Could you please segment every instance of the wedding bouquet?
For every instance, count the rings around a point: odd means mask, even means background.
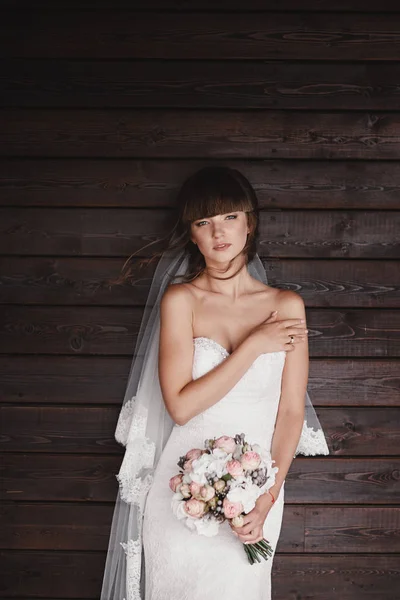
[[[257,499],[275,483],[275,477],[278,467],[272,467],[273,460],[259,445],[246,443],[244,434],[238,434],[234,437],[225,436],[205,441],[205,449],[191,449],[177,461],[181,472],[170,479],[169,486],[174,493],[171,503],[174,515],[179,519],[184,521],[186,526],[200,534],[211,537],[217,535],[220,524],[226,520],[231,522],[234,527],[243,527],[243,516],[250,512],[255,506]],[[268,541],[264,539],[254,544],[243,544],[250,563],[260,562],[260,558],[267,560],[273,553]]]

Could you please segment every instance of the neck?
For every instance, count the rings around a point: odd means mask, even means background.
[[[225,272],[226,265],[211,265],[207,264],[204,272],[202,276],[203,285],[210,291],[223,295],[235,300],[248,291],[251,280],[251,277],[248,272],[246,261],[242,255],[239,259],[234,261],[229,269]]]

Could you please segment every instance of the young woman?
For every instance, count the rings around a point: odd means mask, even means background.
[[[157,337],[157,382],[161,390],[162,408],[172,424],[166,436],[163,417],[158,416],[157,427],[149,425],[149,411],[155,409],[146,396],[147,408],[140,412],[142,427],[133,426],[136,438],[148,443],[152,434],[155,459],[142,459],[141,470],[128,459],[124,474],[133,469],[143,483],[147,473],[146,499],[141,501],[135,496],[124,500],[137,506],[134,544],[122,543],[127,555],[126,587],[119,586],[127,600],[202,600],[213,597],[223,600],[271,600],[271,570],[273,558],[250,566],[242,542],[255,543],[265,537],[275,551],[280,533],[284,501],[284,482],[294,456],[299,450],[300,437],[310,430],[305,420],[306,390],[308,374],[308,346],[304,302],[297,293],[268,286],[248,268],[256,258],[258,219],[256,194],[247,179],[237,171],[224,167],[201,169],[186,181],[178,197],[179,217],[171,247],[180,250],[187,262],[180,282],[169,285],[161,295]],[[245,516],[244,525],[238,529],[225,522],[215,537],[202,536],[190,530],[172,514],[169,481],[177,472],[177,460],[191,448],[203,448],[205,439],[244,433],[248,440],[263,447],[279,467],[273,486],[257,500],[255,508]],[[303,453],[327,453],[326,443],[316,418],[319,439]],[[119,480],[126,489],[133,487],[120,472]],[[143,571],[139,573],[139,556],[144,549]],[[143,397],[146,383],[137,386]],[[116,594],[101,598],[118,598]],[[157,445],[157,436],[164,439]]]

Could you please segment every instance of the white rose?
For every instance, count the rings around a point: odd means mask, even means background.
[[[211,459],[211,455],[205,453],[199,458],[194,460],[192,464],[191,480],[199,484],[204,485],[207,483],[206,473],[210,472],[209,471],[209,467]]]
[[[262,490],[256,484],[251,483],[244,486],[246,487],[236,487],[230,490],[227,495],[228,501],[235,503],[239,502],[243,504],[244,513],[248,514],[255,506],[256,501],[261,494],[262,494]]]
[[[215,537],[218,533],[219,527],[219,523],[215,519],[209,518],[211,519],[197,519],[194,523],[196,529],[198,534],[203,535],[209,537]]]
[[[177,494],[174,494],[173,498],[172,496],[171,506],[174,516],[179,520],[186,519],[187,515],[184,508],[185,501],[184,500],[180,500],[176,498]]]

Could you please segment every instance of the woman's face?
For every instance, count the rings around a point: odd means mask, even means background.
[[[191,225],[191,240],[196,244],[207,262],[225,262],[237,256],[243,249],[246,243],[249,228],[247,216],[244,211],[234,211],[232,212],[194,221]]]

